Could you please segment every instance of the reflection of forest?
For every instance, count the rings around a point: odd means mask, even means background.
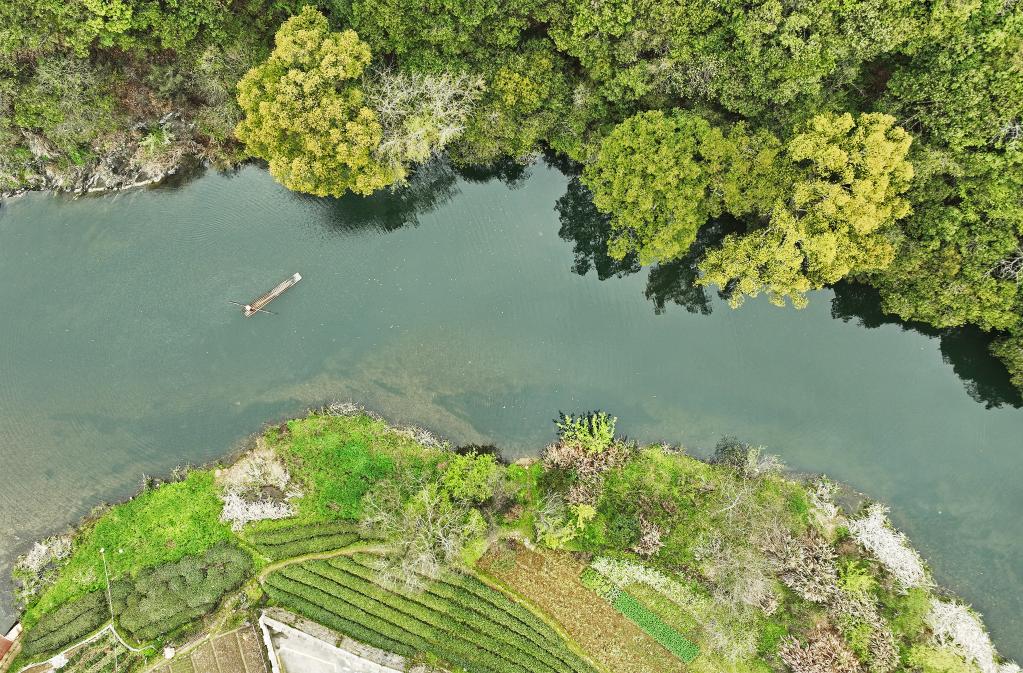
[[[491,167],[455,167],[445,158],[437,158],[413,170],[405,183],[367,197],[360,196],[350,193],[339,199],[323,199],[301,195],[297,197],[330,204],[329,224],[332,230],[348,233],[364,229],[388,232],[407,226],[418,226],[421,216],[429,213],[449,202],[459,193],[458,181],[482,183],[497,179],[514,189],[530,177],[530,167],[510,160],[499,162]]]
[[[990,354],[989,347],[994,337],[973,326],[939,329],[923,323],[903,321],[892,315],[882,313],[879,293],[870,286],[842,281],[834,287],[835,294],[832,303],[832,317],[847,321],[854,320],[860,325],[867,328],[876,328],[886,325],[894,325],[939,339],[942,357],[962,381],[970,397],[990,408],[1007,405],[1017,408],[1023,407],[1023,395],[1011,382],[1004,365]]]
[[[1011,383],[1006,369],[988,350],[992,337],[973,327],[937,329],[922,323],[907,322],[882,312],[880,297],[875,289],[861,284],[842,282],[833,288],[832,316],[843,321],[854,320],[866,328],[894,325],[939,339],[942,357],[962,381],[970,397],[990,408],[1004,406],[1023,407],[1023,396]],[[572,270],[582,276],[593,270],[599,279],[619,278],[639,272],[642,268],[633,253],[618,261],[607,254],[607,245],[610,234],[610,217],[596,210],[589,190],[574,176],[555,206],[560,218],[560,237],[573,244],[575,259]],[[696,241],[684,257],[650,266],[644,295],[653,303],[655,313],[662,314],[672,303],[691,313],[707,315],[714,309],[707,289],[697,284],[699,263],[708,247],[717,244],[738,225],[720,218],[700,228]]]

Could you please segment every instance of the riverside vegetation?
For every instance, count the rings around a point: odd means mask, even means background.
[[[1023,388],[1023,5],[1014,0],[720,0],[612,0],[545,3],[528,0],[446,0],[426,5],[408,0],[13,0],[0,5],[0,191],[47,187],[75,190],[122,186],[163,176],[191,155],[221,166],[259,157],[288,188],[319,195],[363,194],[401,183],[424,162],[442,151],[462,167],[528,158],[543,148],[583,165],[580,186],[611,222],[610,255],[643,263],[668,263],[698,253],[699,283],[718,287],[734,306],[763,292],[775,303],[804,306],[807,292],[848,278],[877,288],[886,312],[941,328],[971,324],[994,333],[993,351]]]
[[[235,463],[217,468],[182,470],[166,481],[151,481],[130,501],[95,512],[75,533],[40,541],[16,566],[27,634],[15,671],[55,657],[69,671],[142,670],[169,645],[178,647],[230,629],[266,605],[281,606],[336,631],[429,668],[480,673],[621,673],[661,671],[939,673],[1019,673],[1018,665],[1000,660],[978,616],[934,583],[922,559],[887,521],[884,507],[845,495],[846,511],[836,503],[837,486],[822,478],[795,480],[759,448],[725,438],[708,462],[666,445],[640,446],[615,435],[615,418],[601,412],[558,418],[558,438],[535,459],[503,465],[488,446],[451,447],[419,429],[393,427],[353,405],[334,406],[267,429]]]

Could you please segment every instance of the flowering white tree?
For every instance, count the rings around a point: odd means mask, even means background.
[[[865,517],[849,522],[849,528],[854,538],[866,549],[906,588],[923,586],[929,583],[923,562],[917,551],[910,547],[904,534],[891,527],[887,517],[888,508],[878,503],[868,507]]]

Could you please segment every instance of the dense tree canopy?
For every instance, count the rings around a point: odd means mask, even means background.
[[[1003,0],[717,0],[567,0],[553,4],[529,0],[236,0],[12,0],[0,4],[0,189],[31,187],[86,188],[116,165],[146,174],[147,165],[192,153],[220,165],[260,156],[286,186],[316,194],[366,193],[398,182],[442,151],[461,167],[528,158],[545,149],[583,165],[583,179],[573,181],[564,209],[594,215],[594,226],[574,221],[573,232],[594,232],[595,240],[577,243],[607,276],[651,262],[700,270],[702,284],[720,286],[735,304],[760,292],[779,303],[805,304],[807,291],[850,277],[878,288],[886,311],[941,327],[971,324],[997,332],[997,352],[1023,376],[1020,201],[1023,141],[1023,3]],[[580,204],[591,192],[598,212]]]

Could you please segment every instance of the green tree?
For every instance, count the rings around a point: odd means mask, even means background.
[[[786,154],[800,172],[787,202],[775,204],[768,226],[744,235],[728,235],[720,248],[709,252],[702,266],[701,284],[716,284],[726,291],[733,306],[740,305],[745,297],[765,292],[773,303],[781,305],[789,298],[797,307],[806,306],[805,292],[834,282],[850,274],[882,269],[890,265],[895,251],[891,240],[895,223],[910,212],[909,202],[901,196],[908,188],[914,171],[906,158],[912,138],[901,128],[894,126],[894,117],[878,114],[865,114],[855,121],[850,114],[814,116],[787,144]]]
[[[352,31],[330,33],[326,17],[308,6],[301,13],[285,22],[277,33],[274,49],[268,59],[248,72],[238,84],[238,100],[245,116],[236,129],[236,134],[251,154],[266,160],[273,175],[287,188],[322,196],[340,196],[349,190],[361,194],[368,194],[403,177],[402,169],[383,164],[375,154],[383,134],[377,113],[366,106],[359,80],[371,59],[369,47]]]
[[[352,0],[342,13],[350,20],[351,24],[376,52],[396,55],[401,65],[429,69],[448,68],[474,58],[480,62],[493,54],[515,49],[521,33],[527,26],[531,0],[430,0],[424,3],[411,0]]]
[[[611,214],[612,237],[609,243],[609,253],[619,260],[631,251],[636,251],[642,264],[675,258],[684,254],[694,242],[698,228],[710,217],[721,213],[722,202],[713,186],[722,171],[722,163],[727,153],[722,133],[696,114],[676,111],[668,116],[658,110],[635,115],[617,126],[601,143],[595,160],[586,166],[582,179],[593,193],[594,203],[599,210]]]
[[[938,327],[953,327],[971,323],[986,329],[1009,329],[1017,324],[1023,311],[1023,294],[1020,287],[1023,269],[1023,155],[987,152],[967,153],[957,157],[947,151],[931,148],[916,153],[914,160],[920,175],[909,195],[914,205],[914,213],[904,221],[905,234],[890,267],[869,277],[870,282],[880,290],[884,310],[907,320],[919,320]]]
[[[548,40],[531,40],[515,51],[496,59],[492,67],[486,68],[487,87],[481,101],[468,122],[464,136],[455,154],[457,160],[464,163],[489,164],[505,156],[520,159],[527,157],[539,148],[565,116],[570,94],[566,75],[567,65]]]
[[[922,132],[936,142],[955,148],[1016,144],[1023,140],[1023,37],[1023,13],[1019,8],[1011,9],[1001,0],[976,0],[962,3],[956,18],[962,21],[966,12],[970,12],[968,22],[948,21],[949,26],[962,26],[957,30],[944,25],[935,39],[927,41],[920,50],[892,73],[881,105],[882,109],[907,120],[910,128]]]

